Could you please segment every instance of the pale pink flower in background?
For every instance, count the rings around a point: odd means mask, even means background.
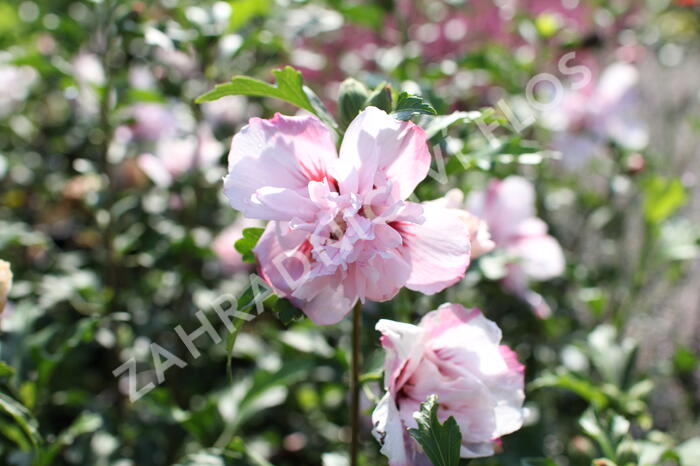
[[[501,331],[495,323],[485,318],[478,309],[465,309],[462,305],[448,303],[425,315],[418,326],[384,319],[377,322],[376,329],[382,333],[381,342],[386,352],[385,367],[385,388],[387,392],[377,405],[372,415],[374,427],[373,433],[382,446],[380,451],[388,457],[390,466],[431,465],[416,443],[406,430],[417,426],[413,414],[420,409],[420,404],[433,394],[438,396],[438,418],[441,423],[452,415],[460,428],[462,439],[460,456],[466,459],[494,455],[494,443],[502,436],[518,430],[523,421],[524,383],[524,367],[510,348],[501,344]]]
[[[27,66],[15,66],[0,63],[0,119],[8,116],[22,106],[29,94],[32,86],[37,82],[39,75],[34,68]]]
[[[249,103],[247,98],[243,96],[228,96],[209,102],[202,103],[202,111],[208,121],[213,125],[231,125],[238,124],[243,121],[247,116],[251,116],[249,108],[251,104]]]
[[[502,180],[492,180],[486,191],[479,191],[471,193],[467,201],[467,209],[487,222],[491,236],[497,247],[505,252],[510,260],[503,283],[507,289],[527,301],[539,317],[548,317],[552,312],[542,297],[529,288],[529,280],[547,280],[563,274],[565,264],[563,252],[556,239],[547,234],[547,225],[540,219],[536,217],[534,188],[531,183],[522,177],[512,176]]]
[[[78,94],[76,100],[79,113],[85,118],[90,119],[94,118],[99,112],[99,98],[97,88],[105,84],[106,79],[103,67],[99,57],[95,53],[82,52],[75,56],[72,62],[72,67],[73,75],[78,86]]]
[[[74,76],[77,81],[82,84],[103,85],[106,79],[104,70],[100,58],[95,54],[86,52],[82,52],[75,56],[72,63]]]
[[[170,106],[164,104],[153,102],[144,102],[133,105],[129,110],[128,114],[133,120],[130,129],[134,137],[147,140],[154,141],[167,136],[172,136],[177,132],[178,124],[175,110]]]
[[[495,248],[495,244],[491,238],[487,223],[475,215],[464,209],[464,194],[461,190],[454,188],[449,191],[441,198],[431,201],[426,202],[425,204],[437,205],[445,208],[454,209],[456,214],[458,214],[468,228],[471,246],[471,258],[473,259],[491,251]]]
[[[138,165],[156,185],[163,187],[169,187],[176,178],[187,172],[204,168],[214,165],[219,160],[224,148],[222,144],[215,139],[209,126],[202,123],[195,134],[185,136],[165,137],[157,142],[155,152],[142,154],[138,157]]]
[[[271,220],[254,250],[259,264],[259,272],[278,294],[289,299],[317,324],[327,325],[339,322],[358,300],[386,301],[394,297],[403,286],[428,294],[439,292],[462,278],[469,263],[469,232],[459,216],[449,209],[406,201],[418,183],[428,175],[430,159],[424,131],[413,123],[398,121],[377,108],[369,107],[359,114],[349,126],[338,153],[332,132],[313,116],[287,117],[277,113],[271,120],[254,118],[233,138],[229,161],[229,173],[224,181],[224,191],[232,206],[250,218]]]
[[[554,131],[553,147],[563,153],[563,161],[569,168],[577,168],[582,166],[592,157],[603,153],[607,143],[611,141],[628,150],[642,150],[648,143],[648,131],[639,115],[638,102],[638,91],[639,73],[633,65],[622,62],[616,62],[604,69],[597,82],[593,81],[581,90],[566,90],[561,103],[555,108],[542,114],[543,125]]]
[[[243,230],[247,228],[257,227],[261,227],[261,222],[240,217],[238,217],[234,222],[219,233],[215,238],[212,244],[212,249],[216,255],[223,270],[227,273],[233,273],[246,272],[252,268],[254,264],[243,262],[241,254],[234,247],[236,241],[240,240],[243,236]]]

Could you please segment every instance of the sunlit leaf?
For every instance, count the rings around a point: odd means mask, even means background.
[[[30,441],[32,446],[36,448],[41,442],[41,437],[38,430],[37,422],[27,409],[17,401],[2,393],[0,393],[0,410],[9,416],[22,431]]]
[[[429,115],[435,115],[436,113],[435,109],[421,97],[404,92],[399,95],[396,105],[396,107],[392,115],[399,120],[407,120],[416,115],[424,114]]]
[[[644,185],[645,198],[644,201],[644,212],[646,220],[653,224],[660,223],[671,215],[686,202],[687,196],[685,188],[680,180],[675,178],[670,179],[658,176],[647,181]]]
[[[253,227],[251,228],[245,228],[242,233],[243,237],[235,242],[235,248],[242,256],[243,262],[251,263],[255,263],[256,259],[253,251],[258,241],[264,232],[264,228]]]
[[[239,95],[276,98],[295,105],[316,115],[334,129],[338,125],[331,119],[330,115],[322,106],[316,97],[315,104],[309,96],[312,92],[303,85],[301,73],[290,66],[271,71],[277,80],[274,85],[246,76],[234,76],[230,83],[216,85],[214,89],[197,98],[196,103],[213,101],[226,96]]]
[[[426,401],[422,403],[419,411],[413,414],[419,428],[409,430],[410,435],[419,443],[434,466],[458,466],[460,461],[461,434],[455,419],[451,416],[441,425],[437,419],[438,404],[437,395],[430,395]]]

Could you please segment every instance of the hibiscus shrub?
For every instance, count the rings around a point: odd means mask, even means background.
[[[0,330],[0,463],[11,465],[439,465],[699,465],[700,457],[697,339],[692,305],[700,236],[693,210],[697,141],[697,2],[498,1],[422,1],[342,2],[330,0],[139,1],[23,0],[0,5]],[[674,90],[657,99],[667,80]]]

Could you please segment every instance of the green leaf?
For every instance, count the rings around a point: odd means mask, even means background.
[[[644,184],[645,197],[644,202],[644,212],[646,220],[651,223],[656,224],[661,222],[670,216],[686,202],[687,194],[682,182],[676,178],[669,179],[662,177],[654,177]]]
[[[243,26],[256,16],[265,16],[270,12],[271,0],[231,0],[230,4],[232,8],[229,23],[229,30],[234,31]]]
[[[556,466],[556,463],[552,460],[548,458],[525,458],[521,460],[521,466]]]
[[[435,466],[459,466],[460,459],[461,433],[455,420],[451,415],[443,424],[439,423],[437,416],[438,404],[436,395],[430,395],[426,401],[422,403],[419,411],[413,414],[419,429],[409,429],[409,433],[421,446],[428,457]]]
[[[15,372],[14,368],[13,368],[4,362],[0,361],[0,378],[8,377],[13,375]]]
[[[435,109],[420,96],[411,95],[406,92],[404,92],[399,95],[394,113],[391,115],[400,120],[407,120],[416,115],[422,114],[431,115],[435,115],[436,113]]]
[[[292,384],[305,379],[314,366],[314,361],[308,359],[288,360],[276,373],[258,369],[253,376],[238,380],[229,388],[225,390],[218,403],[219,413],[225,421],[230,435],[234,433],[248,420],[261,411],[281,404],[286,400],[288,393],[288,387]]]
[[[450,114],[431,117],[424,117],[426,121],[422,125],[425,130],[427,138],[430,139],[457,123],[463,122],[468,123],[481,119],[482,113],[478,111],[465,112],[463,111],[458,111]]]
[[[595,384],[589,380],[566,370],[561,368],[554,373],[546,373],[534,380],[529,386],[529,390],[535,390],[541,388],[562,388],[573,392],[580,396],[596,407],[601,408],[607,406],[609,402],[606,394]]]
[[[277,80],[274,85],[246,76],[234,76],[230,83],[216,85],[214,89],[197,98],[195,102],[200,103],[212,101],[231,95],[241,95],[261,97],[270,97],[279,99],[295,105],[316,115],[335,130],[337,125],[320,101],[311,90],[304,86],[301,73],[289,65],[281,69],[271,71]]]
[[[254,228],[245,228],[242,233],[244,237],[235,242],[235,248],[242,256],[242,261],[250,263],[254,263],[256,260],[253,250],[264,231],[264,228],[252,227]]]
[[[303,314],[301,310],[295,306],[285,298],[278,298],[273,305],[273,310],[276,314],[279,320],[286,326],[299,319],[303,317]]]
[[[39,433],[36,420],[26,408],[17,401],[2,393],[0,393],[0,410],[12,418],[16,424],[31,442],[32,446],[36,448],[41,441],[41,437]]]
[[[680,373],[691,374],[698,366],[698,358],[694,352],[684,346],[679,346],[676,350],[673,357],[673,365],[675,370]]]
[[[44,450],[36,461],[35,466],[51,465],[56,455],[60,452],[62,448],[68,445],[72,445],[77,436],[94,432],[102,426],[102,420],[100,416],[94,413],[84,412],[65,430]]]

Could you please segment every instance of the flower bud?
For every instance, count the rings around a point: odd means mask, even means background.
[[[385,82],[381,84],[372,92],[368,98],[368,105],[376,107],[388,113],[391,113],[393,105],[392,98],[392,91],[391,86]]]
[[[366,88],[363,84],[352,78],[348,78],[340,85],[339,96],[339,110],[341,127],[345,128],[365,106],[368,96],[368,92]]]

